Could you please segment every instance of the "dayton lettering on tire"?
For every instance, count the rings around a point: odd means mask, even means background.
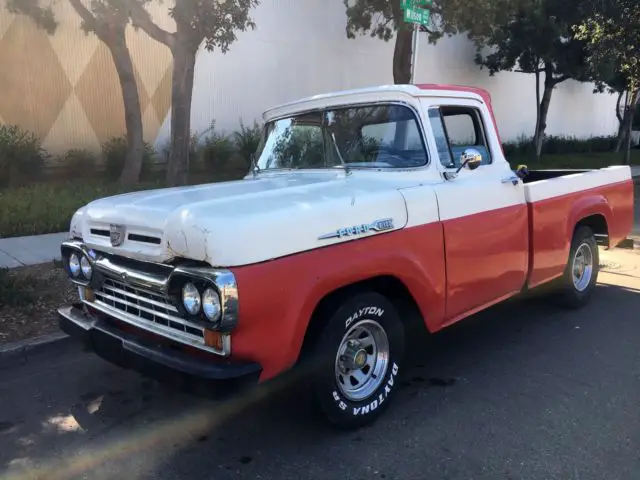
[[[372,306],[368,306],[370,307],[365,307],[361,308],[347,319],[345,323],[345,328],[349,328],[349,327],[354,321],[358,320],[366,315],[373,316],[381,317],[384,313],[384,309],[378,307]]]

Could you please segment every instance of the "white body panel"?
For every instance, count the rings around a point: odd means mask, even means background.
[[[262,172],[255,179],[249,174],[244,180],[215,184],[132,193],[98,200],[79,210],[71,221],[71,235],[82,238],[90,247],[137,259],[155,262],[165,262],[174,258],[185,258],[202,261],[214,266],[228,267],[252,264],[385,232],[372,231],[334,238],[319,238],[343,228],[370,224],[378,220],[391,219],[395,230],[487,212],[630,179],[630,167],[616,167],[530,184],[503,182],[514,175],[503,155],[488,108],[478,94],[464,92],[421,90],[414,86],[383,86],[317,96],[269,110],[264,115],[267,120],[307,110],[340,105],[379,102],[401,102],[414,108],[418,113],[430,159],[427,166],[411,169],[352,170],[348,175],[342,169]],[[474,106],[480,110],[493,162],[472,171],[462,170],[455,179],[445,180],[444,172],[452,173],[440,163],[428,116],[429,106],[454,105]],[[120,246],[112,247],[107,233],[111,224],[125,225],[127,233],[159,238],[157,245],[128,239]],[[102,230],[102,236],[91,231]]]
[[[527,202],[532,203],[544,200],[616,183],[623,182],[631,179],[631,170],[629,166],[613,166],[607,168],[572,174],[552,179],[538,181],[525,185],[525,190]]]
[[[93,248],[147,261],[161,262],[178,257],[200,260],[216,266],[235,266],[254,263],[374,234],[370,233],[339,238],[318,239],[323,235],[329,234],[340,228],[361,225],[388,218],[393,220],[393,229],[403,228],[407,222],[407,211],[403,198],[388,177],[352,174],[347,176],[342,172],[317,172],[265,174],[259,178],[191,187],[166,189],[122,195],[98,200],[87,205],[75,219],[72,228],[79,232],[86,243]],[[97,235],[90,230],[109,230],[109,224],[126,225],[127,232],[161,238],[159,246],[126,239],[121,246],[111,247],[108,236]],[[399,178],[396,187],[408,183]]]

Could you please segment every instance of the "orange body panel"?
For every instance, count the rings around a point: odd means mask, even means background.
[[[592,215],[603,215],[609,228],[609,241],[611,247],[615,246],[631,231],[633,223],[633,180],[565,195],[533,203],[528,205],[529,210],[531,245],[531,252],[529,286],[534,287],[560,276],[564,270],[568,257],[572,235],[576,224],[581,220]]]
[[[489,304],[497,299],[517,293],[523,288],[526,278],[529,253],[529,243],[526,204],[489,211],[444,222],[444,235],[446,250],[447,290],[446,316],[445,323],[450,323],[471,310]]]

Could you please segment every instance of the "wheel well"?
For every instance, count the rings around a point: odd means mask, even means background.
[[[596,214],[584,218],[579,221],[575,226],[574,233],[578,228],[582,226],[586,226],[590,228],[596,236],[597,243],[609,247],[609,240],[608,235],[609,235],[607,222],[604,216],[600,214]]]
[[[304,358],[321,332],[325,319],[334,313],[346,298],[367,291],[374,291],[383,295],[392,302],[404,324],[407,340],[412,343],[420,340],[422,335],[427,335],[428,333],[422,314],[415,300],[403,282],[396,277],[388,275],[371,278],[339,288],[325,295],[315,307],[305,334],[299,359]]]

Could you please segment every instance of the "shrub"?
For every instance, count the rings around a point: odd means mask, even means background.
[[[38,279],[32,276],[20,276],[11,271],[7,268],[0,268],[0,305],[4,305],[13,307],[29,305],[38,300],[37,288],[38,284]]]
[[[50,185],[41,184],[0,190],[0,237],[26,236],[60,232],[68,230],[71,217],[77,209],[96,199],[102,198],[116,194],[161,187],[162,182],[147,182],[138,184],[132,187],[115,183],[104,183],[84,181],[76,181],[63,184]]]
[[[48,155],[41,145],[40,139],[34,134],[22,129],[16,125],[0,125],[0,187],[4,187],[12,184],[23,183],[28,179],[30,180],[39,178],[42,174],[43,168]]]
[[[256,152],[260,143],[262,135],[262,125],[255,121],[251,127],[246,127],[240,119],[240,130],[234,133],[233,136],[234,141],[238,154],[244,163],[244,165],[247,169],[250,168],[252,161],[252,157]]]
[[[613,152],[616,142],[616,136],[596,136],[588,138],[583,138],[560,136],[546,136],[542,150],[542,154],[583,154]],[[533,143],[533,138],[522,136],[513,142],[505,142],[503,146],[506,156],[535,157],[535,149]]]
[[[211,126],[210,133],[204,139],[202,144],[199,148],[199,157],[205,169],[212,172],[219,172],[229,168],[231,159],[237,154],[236,145],[234,144],[233,137],[217,131]]]
[[[97,161],[96,155],[91,151],[84,149],[74,148],[57,157],[58,164],[64,169],[66,178],[86,178],[94,175]]]
[[[117,180],[120,176],[125,162],[127,150],[127,140],[125,135],[120,137],[112,137],[101,146],[105,164],[105,174],[107,179],[113,181]],[[155,152],[153,148],[149,143],[145,142],[142,163],[141,178],[149,178],[153,170],[153,159]]]

